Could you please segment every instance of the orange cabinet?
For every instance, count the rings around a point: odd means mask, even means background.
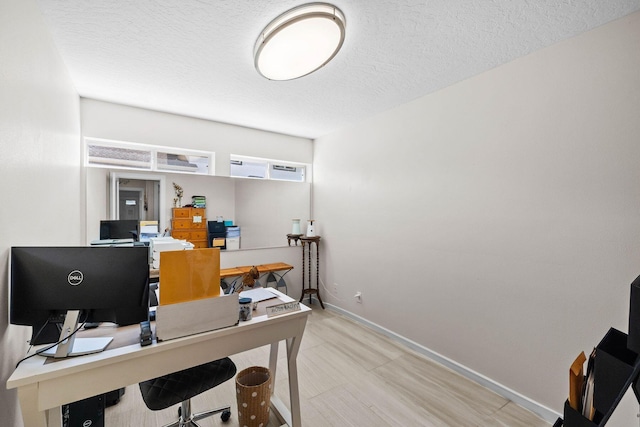
[[[173,208],[172,228],[171,234],[173,238],[186,240],[194,244],[195,248],[208,248],[207,237],[207,221],[205,216],[206,212],[204,208],[199,208],[185,207],[183,208]]]

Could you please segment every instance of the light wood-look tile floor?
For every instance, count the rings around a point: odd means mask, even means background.
[[[330,310],[323,310],[314,304],[312,314],[309,319],[298,357],[298,366],[303,427],[328,427],[445,426],[468,427],[476,426],[541,427],[550,425],[532,413],[487,389],[381,335]],[[106,427],[161,426],[174,420],[177,415],[177,406],[158,412],[149,411],[142,401],[138,386],[128,386],[120,402],[106,410]],[[198,422],[203,427],[221,426],[238,427],[234,381],[231,380],[192,399],[192,410],[196,412],[228,404],[232,406],[232,420],[223,424],[218,415]],[[268,364],[268,346],[231,356],[239,371],[250,366]],[[276,394],[288,405],[288,386],[284,345],[280,346],[276,382]],[[280,426],[273,414],[268,426]]]

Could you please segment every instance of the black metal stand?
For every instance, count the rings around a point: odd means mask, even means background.
[[[640,396],[638,391],[640,370],[640,357],[634,352],[627,348],[627,335],[611,327],[596,348],[594,364],[594,401],[593,405],[595,412],[592,420],[585,417],[578,411],[572,408],[567,400],[564,406],[564,419],[558,418],[553,427],[604,427],[629,387],[632,386],[637,399],[640,401]]]

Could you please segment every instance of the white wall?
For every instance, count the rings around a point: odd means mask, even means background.
[[[0,205],[0,322],[0,409],[3,425],[19,427],[22,423],[15,390],[5,390],[5,384],[16,363],[26,353],[29,328],[7,324],[8,289],[7,272],[9,247],[20,245],[76,245],[81,243],[83,201],[81,191],[79,98],[36,5],[33,0],[3,0],[0,4],[0,157],[2,164],[0,171],[0,194],[3,201]]]
[[[179,147],[216,152],[216,176],[229,176],[229,158],[230,154],[267,158],[304,163],[312,163],[312,144],[309,139],[290,136],[232,125],[170,114],[82,98],[81,103],[83,136],[174,147]]]
[[[629,284],[640,272],[640,195],[638,175],[640,160],[640,12],[591,31],[321,138],[314,143],[314,216],[323,239],[321,278],[332,293],[337,282],[337,294],[326,298],[331,303],[389,329],[560,413],[568,392],[567,371],[572,360],[583,350],[588,353],[611,326],[627,331]],[[362,290],[363,304],[356,304],[353,295]],[[631,425],[632,414],[619,425]]]
[[[305,224],[310,215],[311,184],[307,183],[245,179],[235,179],[236,222],[241,225],[242,238],[241,239],[242,247],[249,248],[272,247],[282,246],[286,244],[286,234],[292,233],[292,219],[301,219],[301,224]]]

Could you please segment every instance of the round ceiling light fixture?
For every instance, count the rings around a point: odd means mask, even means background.
[[[257,71],[266,78],[272,80],[292,80],[310,74],[327,64],[337,53],[344,42],[346,23],[343,13],[335,6],[325,3],[311,3],[296,7],[280,15],[267,25],[258,38],[254,48],[254,60]]]

